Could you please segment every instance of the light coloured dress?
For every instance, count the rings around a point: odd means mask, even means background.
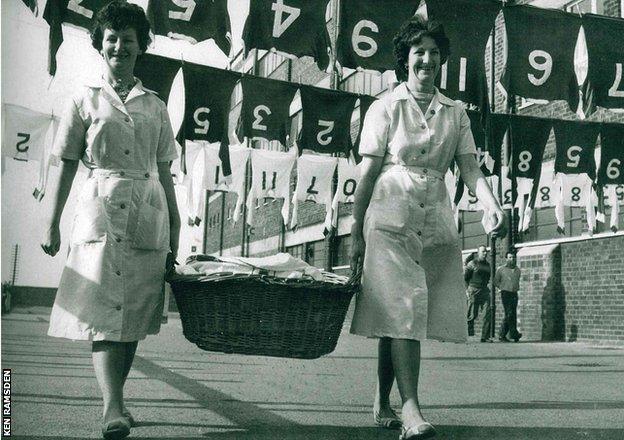
[[[109,84],[103,80],[84,87],[70,100],[57,134],[53,154],[62,158],[82,161],[91,170],[89,178],[81,189],[74,217],[70,241],[70,250],[53,306],[48,335],[79,340],[137,341],[159,331],[164,299],[164,276],[166,257],[169,247],[169,216],[164,190],[158,178],[157,162],[169,162],[177,157],[173,135],[165,104],[152,91],[145,89],[139,80],[123,103]]]
[[[422,111],[404,83],[400,83],[395,89],[373,104],[365,117],[359,154],[383,157],[383,168],[376,182],[364,220],[363,231],[366,244],[361,291],[357,297],[351,332],[362,336],[420,340],[429,338],[444,341],[464,342],[467,338],[465,289],[459,239],[444,178],[453,158],[462,154],[476,153],[468,116],[461,105],[444,96],[437,90],[426,112]]]

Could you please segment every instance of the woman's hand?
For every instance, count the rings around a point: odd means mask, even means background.
[[[351,269],[354,274],[361,270],[363,265],[364,260],[365,248],[365,242],[362,233],[353,232],[351,233],[352,241],[350,256],[350,265]]]
[[[506,214],[504,212],[501,208],[497,207],[498,208],[489,212],[489,223],[494,226],[491,232],[492,237],[503,238],[507,235],[507,227],[508,223]]]
[[[60,229],[58,224],[50,224],[46,229],[43,235],[41,242],[41,247],[45,253],[51,256],[55,256],[60,248],[61,240],[60,233]]]

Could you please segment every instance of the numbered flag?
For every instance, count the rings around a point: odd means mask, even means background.
[[[284,199],[283,206],[281,211],[285,225],[287,224],[290,212],[289,204],[290,182],[291,172],[296,159],[295,149],[288,153],[273,151],[255,149],[251,151],[252,177],[252,185],[246,201],[248,214],[247,221],[248,225],[253,225],[254,210],[253,205],[254,200],[262,198],[280,198]]]
[[[343,152],[348,156],[352,146],[350,130],[351,126],[351,119],[358,95],[337,91],[308,86],[302,86],[300,90],[302,105],[302,127],[299,136],[299,142],[300,149],[307,149],[322,153],[328,153]]]
[[[330,42],[325,19],[328,0],[251,0],[248,14],[243,31],[243,37],[246,55],[252,48],[269,50],[274,49],[287,55],[302,56],[313,56],[322,71],[329,65],[328,51],[330,46]]]
[[[609,108],[624,108],[624,20],[619,18],[588,14],[583,14],[582,21],[586,41],[588,57],[588,69],[584,97],[589,102],[583,104],[587,107],[599,106]]]
[[[550,161],[542,165],[539,181],[537,182],[538,188],[535,197],[534,203],[530,203],[536,208],[543,208],[554,207],[558,199],[557,197],[558,189],[558,184],[555,178],[554,162]]]
[[[447,61],[441,68],[436,84],[446,96],[479,106],[483,109],[487,106],[487,88],[484,68],[485,62],[485,48],[496,17],[500,10],[501,6],[500,2],[492,0],[426,0],[427,14],[430,19],[434,19],[441,22],[450,41],[451,52]],[[467,29],[470,34],[467,38]]]
[[[185,88],[185,112],[180,134],[186,140],[203,140],[209,142],[221,142],[220,155],[224,168],[224,175],[231,175],[231,169],[227,146],[228,140],[228,121],[230,110],[231,95],[236,84],[240,77],[238,73],[185,62],[182,68]],[[182,163],[183,169],[186,164]]]
[[[353,203],[355,191],[360,180],[360,170],[359,166],[344,158],[338,158],[338,163],[337,167],[338,173],[338,181],[335,193],[332,202],[331,208],[328,212],[325,221],[325,229],[329,230],[337,225],[339,203]]]
[[[231,46],[231,27],[227,7],[227,0],[149,0],[147,10],[147,15],[155,34],[188,41],[194,44],[209,39],[213,39],[218,47],[228,56]]]
[[[245,181],[247,161],[252,150],[241,145],[229,145],[229,151],[231,166],[231,176],[225,176],[223,173],[223,166],[219,154],[219,145],[215,144],[208,144],[203,148],[204,158],[204,170],[202,187],[207,190],[216,191],[235,192],[238,196],[233,215],[233,221],[237,223],[244,200]]]
[[[293,215],[291,221],[291,228],[295,228],[298,223],[298,212],[299,202],[311,201],[320,204],[324,204],[327,210],[331,206],[332,198],[332,186],[334,174],[337,164],[337,158],[331,157],[305,154],[297,159],[297,183],[292,201],[293,207]]]
[[[45,148],[45,142],[46,134],[52,122],[52,117],[20,106],[9,104],[2,104],[2,111],[3,124],[2,131],[2,156],[9,157],[21,161],[42,161]]]
[[[493,174],[501,175],[502,157],[502,151],[508,151],[503,149],[504,138],[508,131],[510,116],[507,114],[500,114],[488,113],[485,122],[485,128],[487,135],[485,137],[486,151],[488,151],[494,162]],[[505,157],[509,156],[507,153]]]
[[[551,128],[551,120],[512,115],[510,119],[511,135],[511,178],[521,178],[534,179],[539,176],[544,150],[550,134]]]
[[[593,123],[584,123],[576,121],[554,120],[553,126],[556,144],[555,172],[570,175],[585,173],[594,181],[596,174],[596,165],[594,157],[595,147],[599,131],[599,124]]]
[[[365,116],[372,103],[378,99],[369,95],[360,95],[359,114],[359,124],[358,133],[352,149],[355,161],[358,165],[361,161],[361,157],[359,154],[359,147],[361,140],[361,134],[363,129]]]
[[[43,18],[50,25],[49,38],[48,72],[53,76],[56,71],[56,55],[60,46],[63,41],[62,23],[67,23],[88,30],[92,28],[94,18],[97,12],[113,0],[48,0],[44,9]]]
[[[600,131],[601,145],[600,164],[598,172],[598,185],[617,184],[624,184],[624,125],[620,124],[603,124]]]
[[[596,225],[596,219],[594,203],[595,197],[592,188],[592,181],[585,173],[581,174],[568,175],[561,173],[556,173],[556,187],[558,192],[555,210],[555,216],[557,220],[558,227],[558,231],[563,233],[565,230],[565,206],[584,207],[587,215],[587,220],[590,232],[594,230]]]
[[[156,55],[146,53],[138,57],[134,73],[142,82],[145,87],[156,92],[162,101],[167,102],[172,86],[174,80],[181,67],[181,63],[179,61]]]
[[[624,185],[620,184],[621,185],[605,185],[602,189],[602,195],[604,199],[602,205],[611,207],[610,224],[610,229],[615,233],[619,228],[619,220],[620,206],[624,204]],[[604,209],[602,215],[603,219],[600,221],[604,221]]]
[[[239,134],[243,137],[254,138],[262,138],[268,141],[277,140],[286,146],[286,137],[290,130],[290,106],[298,87],[291,83],[258,77],[246,76],[241,80],[243,94],[242,107],[240,119],[242,129]]]
[[[496,169],[501,166],[495,163],[500,160],[500,148],[494,151],[490,150],[490,147],[496,145],[492,143],[486,143],[486,132],[481,120],[482,120],[480,112],[472,111],[467,111],[470,122],[470,126],[477,152],[477,160],[481,170],[485,176],[489,176],[495,173]]]
[[[395,65],[392,40],[403,22],[413,16],[419,4],[419,0],[341,0],[340,5],[340,30],[337,41],[337,57],[342,67],[356,68],[361,67],[367,69],[382,71],[394,69]],[[391,15],[387,11],[392,11]]]
[[[574,53],[581,22],[577,15],[558,10],[517,5],[503,8],[507,40],[507,64],[502,81],[508,93],[530,98],[548,100],[568,100],[571,109],[575,110],[578,104],[578,90],[574,73]]]

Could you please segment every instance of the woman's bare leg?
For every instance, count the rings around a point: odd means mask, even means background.
[[[392,361],[399,391],[403,402],[402,411],[402,419],[406,428],[421,424],[425,422],[420,409],[418,398],[418,385],[421,355],[420,354],[420,341],[404,339],[392,339]]]

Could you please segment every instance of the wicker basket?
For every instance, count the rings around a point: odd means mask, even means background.
[[[230,274],[223,276],[216,275],[210,276],[174,276],[169,279],[179,311],[185,337],[200,348],[208,351],[294,358],[313,359],[334,351],[351,298],[360,286],[355,279],[346,284],[303,280],[287,280],[266,275],[254,274],[250,275]]]

